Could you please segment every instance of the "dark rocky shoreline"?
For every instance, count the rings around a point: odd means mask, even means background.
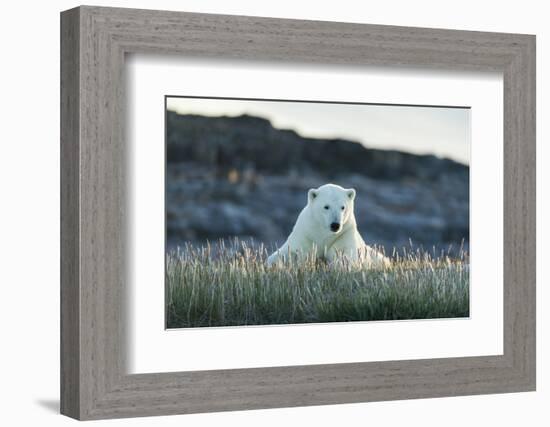
[[[368,244],[381,244],[389,254],[394,247],[414,245],[438,253],[451,245],[455,253],[463,241],[467,251],[469,236],[469,167],[462,164],[430,155],[418,155],[390,150],[369,149],[356,142],[344,140],[304,138],[293,131],[276,129],[265,119],[250,116],[228,117],[208,117],[167,112],[167,171],[166,190],[167,244],[172,247],[186,242],[199,243],[231,238],[252,239],[271,248],[284,240],[292,228],[298,214],[305,204],[307,189],[329,182],[357,189],[355,209],[359,229]]]

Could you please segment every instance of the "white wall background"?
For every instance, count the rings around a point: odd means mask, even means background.
[[[0,423],[11,426],[23,425],[60,426],[71,424],[70,419],[58,415],[59,353],[59,18],[59,11],[77,6],[77,1],[8,2],[3,5],[1,26],[2,62],[0,69],[0,287],[0,322],[1,328]],[[544,426],[550,422],[550,371],[547,363],[550,338],[546,324],[550,317],[547,285],[550,275],[542,268],[550,253],[541,243],[550,236],[548,223],[543,220],[550,215],[548,196],[549,169],[543,170],[550,151],[547,144],[550,129],[543,119],[550,116],[548,81],[546,76],[550,75],[550,31],[544,2],[529,0],[520,2],[463,0],[459,2],[388,0],[381,2],[294,0],[260,1],[256,0],[118,1],[95,1],[99,5],[310,19],[537,34],[538,114],[538,289],[538,391],[533,393],[463,397],[195,415],[108,421],[110,425],[130,426],[163,425],[212,426],[251,426],[306,425],[329,426],[350,424],[463,427],[473,425],[515,426],[519,425]]]

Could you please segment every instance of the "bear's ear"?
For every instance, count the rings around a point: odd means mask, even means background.
[[[346,191],[348,197],[352,202],[355,198],[356,194],[356,190],[352,188],[347,190]]]
[[[318,195],[318,193],[316,189],[309,189],[308,194],[308,203],[314,202],[313,201]]]

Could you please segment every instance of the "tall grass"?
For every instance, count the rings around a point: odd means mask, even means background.
[[[267,252],[264,247],[254,248],[236,240],[230,246],[223,243],[197,248],[190,245],[168,253],[166,270],[167,290],[166,320],[168,328],[304,323],[465,317],[469,316],[469,270],[466,257],[462,252],[457,260],[444,255],[436,256],[419,250],[394,253],[391,265],[383,268],[346,268],[344,264],[337,267],[310,258],[300,263],[284,264],[268,267],[266,263]]]

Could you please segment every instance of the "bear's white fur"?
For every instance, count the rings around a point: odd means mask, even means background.
[[[389,264],[389,259],[379,252],[365,243],[358,231],[354,211],[354,201],[356,193],[355,189],[345,189],[335,184],[326,184],[318,188],[309,190],[307,204],[300,213],[291,233],[284,245],[268,257],[268,266],[295,256],[298,260],[303,256],[313,256],[332,262],[339,260],[347,260],[356,265],[383,266]]]

